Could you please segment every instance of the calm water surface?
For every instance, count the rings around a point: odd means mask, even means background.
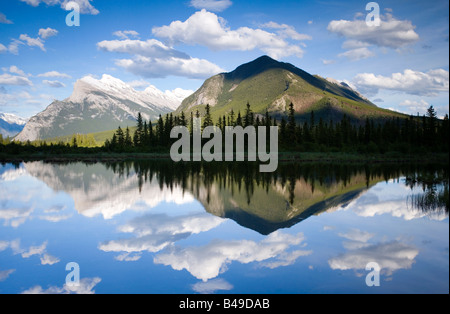
[[[284,165],[274,174],[259,174],[257,166],[234,164],[180,164],[145,162],[52,164],[40,162],[0,165],[0,293],[307,293],[449,293],[448,167],[383,166],[361,167],[321,165],[312,166]],[[366,265],[371,262],[378,263],[381,268],[379,287],[368,287]],[[65,266],[71,262],[78,263],[80,271],[80,281],[77,287],[66,286],[66,277],[71,273]]]

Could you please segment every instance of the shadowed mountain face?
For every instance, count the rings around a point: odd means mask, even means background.
[[[198,110],[202,113],[208,103],[212,108],[212,113],[215,118],[229,114],[232,110],[236,113],[245,111],[247,102],[251,105],[253,111],[258,114],[263,114],[268,110],[272,116],[283,116],[287,114],[290,103],[293,103],[299,121],[307,121],[311,110],[315,112],[317,119],[322,118],[326,121],[332,120],[339,121],[345,114],[354,121],[360,121],[369,117],[382,119],[400,115],[397,113],[377,107],[366,98],[356,91],[350,88],[347,84],[338,82],[332,79],[325,79],[319,76],[314,76],[290,64],[279,62],[267,56],[263,56],[249,63],[240,66],[230,73],[223,73],[206,80],[202,87],[189,97],[185,99],[177,110],[178,115],[183,111],[187,113]]]
[[[338,165],[323,165],[319,166],[307,165],[282,165],[275,174],[260,174],[256,165],[235,163],[229,164],[174,164],[170,162],[148,162],[128,162],[108,164],[84,164],[80,163],[62,164],[48,164],[40,162],[26,163],[25,168],[28,173],[44,182],[53,190],[67,192],[73,199],[76,210],[81,214],[88,217],[102,216],[106,219],[110,219],[130,209],[135,210],[152,208],[163,202],[182,204],[198,201],[202,204],[206,211],[218,217],[232,219],[242,226],[266,235],[282,228],[289,228],[313,215],[344,207],[356,199],[371,186],[381,181],[399,177],[400,173],[396,166],[391,169],[371,169]]]

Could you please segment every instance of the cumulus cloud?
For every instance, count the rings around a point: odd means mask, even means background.
[[[190,5],[191,6],[197,9],[204,9],[215,12],[221,12],[225,10],[231,6],[232,5],[232,1],[228,0],[191,0]]]
[[[214,51],[234,50],[241,51],[249,51],[258,49],[277,59],[294,55],[301,58],[305,52],[297,45],[291,44],[278,34],[265,31],[261,29],[254,29],[247,27],[243,27],[233,30],[228,27],[224,19],[211,12],[203,10],[194,14],[185,21],[174,21],[169,25],[158,27],[154,27],[152,31],[155,36],[162,38],[172,45],[182,43],[190,45],[198,45],[205,46]],[[292,37],[307,36],[296,33],[294,29],[286,25],[280,25],[272,22],[268,24],[274,28],[276,28],[286,36],[292,38]]]
[[[158,252],[178,241],[187,238],[193,234],[198,234],[213,229],[222,223],[223,219],[207,214],[203,213],[199,214],[171,217],[164,214],[159,214],[149,215],[137,218],[124,225],[119,227],[119,231],[126,233],[133,233],[135,237],[124,239],[110,241],[99,245],[99,249],[106,252],[125,252],[124,253],[115,258],[120,261],[130,261],[135,260],[139,255],[130,255],[130,253],[151,252]]]
[[[407,69],[400,73],[394,73],[390,76],[376,75],[372,73],[363,73],[359,74],[354,78],[353,82],[360,91],[364,90],[372,94],[376,94],[380,90],[389,90],[403,92],[413,95],[428,96],[435,96],[439,93],[449,91],[449,72],[443,69],[431,70],[427,72],[423,72]]]
[[[39,6],[42,2],[48,6],[60,5],[62,9],[66,9],[66,4],[72,1],[76,2],[80,7],[80,13],[84,14],[88,14],[95,15],[99,14],[99,11],[94,7],[91,5],[92,0],[19,0],[26,3],[34,7],[35,7]]]
[[[334,270],[365,270],[367,263],[376,262],[381,268],[382,272],[389,276],[396,270],[405,269],[410,269],[415,261],[416,257],[419,253],[418,249],[412,246],[396,241],[391,242],[371,245],[360,248],[357,248],[333,258],[328,261],[330,267]]]
[[[53,29],[49,27],[45,29],[41,28],[38,33],[39,35],[42,39],[46,39],[57,35],[58,33],[59,32],[55,29]]]
[[[33,47],[38,47],[43,51],[45,52],[46,50],[44,46],[44,42],[41,38],[37,37],[38,38],[32,38],[26,34],[21,34],[19,38],[21,41],[25,42],[28,46]]]
[[[200,247],[190,247],[186,248],[172,247],[166,252],[158,254],[154,259],[154,263],[170,266],[176,270],[181,270],[185,269],[195,277],[206,282],[211,279],[215,278],[222,272],[226,270],[227,265],[235,261],[245,264],[256,262],[263,262],[260,266],[272,268],[289,265],[293,263],[297,257],[311,254],[311,251],[297,251],[290,253],[285,253],[290,247],[298,245],[305,240],[302,234],[294,235],[284,234],[278,231],[273,233],[263,240],[259,242],[247,240],[226,241],[220,240],[216,240],[207,245]]]
[[[381,23],[378,27],[368,26],[365,20],[357,19],[362,16],[357,15],[353,21],[345,20],[334,20],[329,23],[327,30],[346,39],[342,48],[348,50],[338,56],[349,58],[354,61],[375,56],[375,54],[368,48],[372,46],[395,49],[399,49],[415,43],[419,41],[420,37],[415,31],[415,27],[409,20],[397,20],[390,12],[380,16]]]
[[[418,113],[425,114],[425,113],[430,106],[430,104],[424,100],[422,99],[421,99],[417,101],[415,100],[405,100],[400,103],[399,105],[403,110],[403,107],[407,111],[411,113]]]
[[[64,83],[57,81],[43,80],[42,83],[51,87],[56,88],[62,88],[66,86]]]
[[[196,58],[184,59],[172,57],[163,59],[157,58],[152,58],[141,56],[137,56],[132,59],[121,59],[116,61],[116,65],[121,67],[130,72],[137,75],[150,78],[163,78],[171,75],[176,76],[198,79],[204,79],[222,72],[224,72],[224,70],[216,65],[206,60]]]
[[[146,41],[125,39],[125,40],[102,41],[97,44],[98,48],[104,51],[128,54],[134,56],[130,59],[119,59],[115,61],[117,65],[134,74],[145,77],[154,78],[160,78],[172,75],[193,78],[206,78],[225,71],[209,61],[202,59],[192,58],[186,54],[169,47],[159,41],[154,39],[150,39]]]
[[[8,48],[2,44],[0,44],[0,53],[4,53],[8,51]]]
[[[96,277],[94,278],[84,278],[80,280],[79,285],[75,286],[69,286],[64,283],[63,287],[51,286],[49,288],[45,289],[40,286],[35,286],[22,292],[22,294],[95,294],[95,290],[93,290],[97,284],[101,282],[101,278]]]
[[[333,33],[351,40],[355,40],[370,45],[374,45],[379,47],[394,48],[394,49],[415,43],[419,40],[419,36],[415,31],[415,27],[410,21],[406,20],[401,21],[394,18],[391,14],[388,13],[381,16],[381,23],[379,27],[374,27],[368,26],[365,20],[356,20],[352,21],[344,20],[334,20],[329,23],[328,30]]]
[[[48,71],[50,72],[43,73],[38,75],[38,77],[53,78],[65,78],[70,79],[71,77],[70,75],[63,73],[61,73],[57,71]]]
[[[103,41],[98,43],[97,46],[100,49],[104,51],[120,53],[124,53],[128,54],[154,58],[169,58],[171,57],[181,59],[189,59],[190,57],[186,54],[182,52],[176,50],[165,45],[161,42],[154,39],[150,39],[146,41],[125,39],[126,40],[121,40]]]

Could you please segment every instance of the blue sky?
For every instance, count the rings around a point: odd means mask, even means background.
[[[0,112],[14,113],[24,117],[29,117],[43,110],[55,99],[62,100],[71,95],[74,81],[88,75],[100,78],[104,74],[110,74],[141,90],[151,84],[164,91],[179,88],[196,91],[206,78],[223,71],[229,71],[262,55],[268,55],[278,60],[291,63],[307,72],[344,81],[360,91],[377,105],[411,114],[423,113],[432,104],[441,116],[449,112],[449,1],[378,1],[381,23],[379,27],[369,27],[365,22],[367,14],[366,5],[369,1],[300,1],[284,0],[276,1],[202,0],[166,1],[118,0],[76,0],[81,9],[80,26],[67,27],[66,16],[71,12],[64,9],[67,0],[2,0],[0,6]]]

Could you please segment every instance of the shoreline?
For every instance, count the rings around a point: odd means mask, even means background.
[[[392,163],[396,164],[405,163],[423,163],[427,164],[434,163],[439,163],[449,164],[449,154],[445,153],[409,154],[394,153],[378,154],[368,155],[370,154],[346,153],[319,153],[301,152],[289,153],[283,152],[279,154],[279,163],[381,163]],[[15,163],[39,161],[56,163],[61,162],[84,162],[88,163],[107,162],[119,162],[133,160],[148,160],[171,161],[170,154],[166,153],[125,153],[73,154],[44,154],[40,153],[28,155],[13,155],[0,153],[0,163]]]

